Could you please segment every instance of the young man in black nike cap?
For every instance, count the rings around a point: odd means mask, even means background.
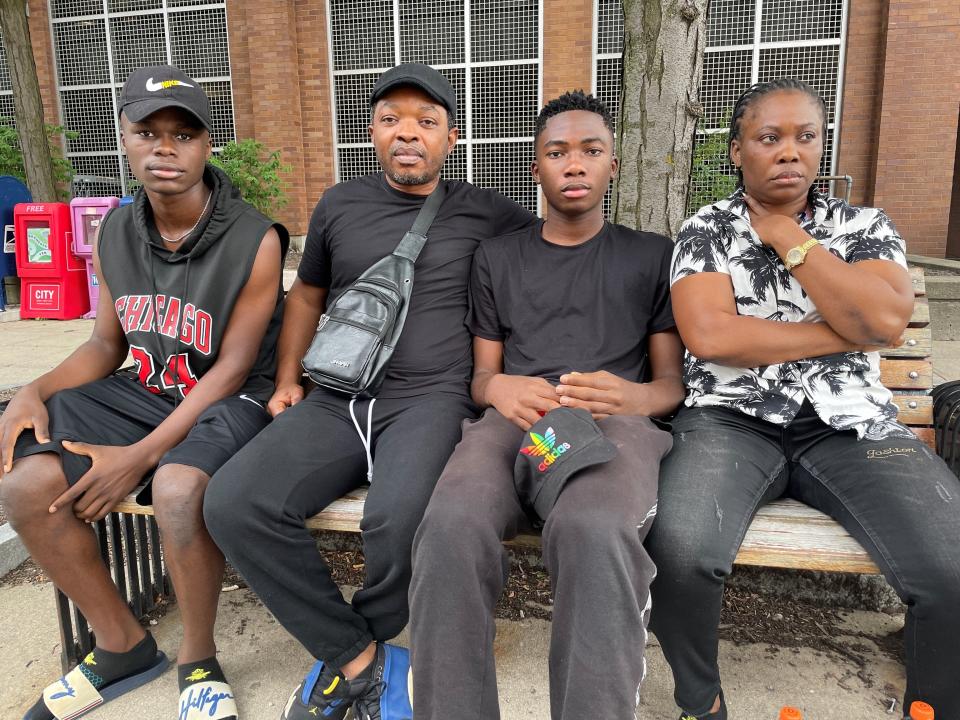
[[[284,706],[283,717],[291,720],[342,719],[353,706],[356,717],[409,720],[406,651],[383,642],[397,635],[407,622],[411,541],[441,470],[460,435],[460,421],[475,414],[468,387],[471,366],[470,337],[464,325],[470,267],[475,249],[490,237],[531,224],[532,215],[498,193],[440,177],[441,169],[458,138],[456,95],[446,78],[424,64],[404,64],[384,72],[372,91],[370,133],[382,171],[341,183],[326,191],[313,213],[297,280],[288,295],[279,352],[277,389],[269,405],[275,421],[212,478],[204,510],[209,529],[229,559],[284,627],[319,661]],[[357,399],[318,388],[305,397],[300,384],[302,359],[324,310],[369,266],[391,253],[413,224],[427,196],[438,186],[446,194],[418,260],[408,314],[384,381],[375,399]],[[349,603],[343,599],[304,521],[344,494],[367,483],[372,473],[362,524],[366,580]]]
[[[542,189],[550,213],[538,225],[487,241],[474,257],[467,324],[474,335],[473,399],[486,410],[480,420],[467,426],[440,479],[416,536],[410,597],[413,693],[417,720],[469,717],[484,720],[499,719],[494,646],[494,609],[503,587],[508,560],[503,543],[528,527],[528,515],[543,525],[543,557],[552,581],[554,604],[549,666],[551,717],[555,720],[633,718],[639,700],[653,564],[641,545],[656,512],[659,465],[673,441],[649,419],[671,413],[684,398],[681,376],[682,345],[674,325],[669,298],[669,272],[672,244],[667,238],[605,222],[602,201],[616,167],[611,116],[602,102],[579,91],[549,101],[536,121],[533,174]]]
[[[101,560],[91,526],[146,479],[163,540],[164,558],[176,590],[184,631],[178,658],[179,720],[237,718],[236,703],[217,660],[213,632],[224,561],[203,525],[202,500],[209,477],[271,419],[265,406],[274,388],[275,348],[282,312],[281,268],[288,241],[287,231],[245,203],[224,173],[207,164],[212,149],[209,101],[197,82],[172,66],[153,66],[132,72],[120,97],[121,140],[133,174],[143,184],[132,204],[108,213],[100,227],[93,263],[102,284],[93,335],[62,363],[18,392],[0,419],[3,507],[35,560],[80,609],[96,633],[97,646],[78,667],[48,687],[24,719],[74,718],[158,676],[168,661],[124,603]],[[114,374],[130,351],[136,371]]]

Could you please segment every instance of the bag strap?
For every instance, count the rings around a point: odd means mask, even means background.
[[[427,232],[432,224],[445,198],[446,192],[446,184],[441,180],[425,201],[411,229],[404,236],[393,252],[393,254],[406,258],[415,263],[427,240]]]

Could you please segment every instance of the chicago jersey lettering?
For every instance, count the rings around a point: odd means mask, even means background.
[[[210,355],[212,347],[213,318],[211,314],[197,307],[192,303],[183,303],[180,298],[158,294],[155,299],[153,295],[124,295],[115,300],[115,308],[124,333],[128,335],[133,332],[157,332],[161,335],[176,339],[178,330],[180,342],[185,346],[193,348],[204,355]]]

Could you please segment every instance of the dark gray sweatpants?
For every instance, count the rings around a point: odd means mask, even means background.
[[[599,426],[620,452],[611,462],[581,471],[567,483],[543,530],[543,556],[553,584],[554,605],[549,669],[552,719],[566,720],[634,718],[644,669],[644,653],[649,606],[649,588],[656,571],[642,545],[656,511],[659,463],[673,443],[670,434],[656,428],[646,417],[615,417],[600,420]],[[501,541],[515,537],[525,521],[513,484],[513,465],[525,433],[491,408],[479,421],[464,423],[463,437],[445,468],[415,538],[413,578],[410,591],[414,704],[417,720],[496,720],[500,718],[494,661],[494,609],[508,573],[508,558]]]

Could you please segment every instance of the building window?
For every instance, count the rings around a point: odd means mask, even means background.
[[[826,101],[828,127],[820,173],[824,175],[834,175],[841,104],[848,0],[711,0],[708,19],[708,31],[700,93],[705,115],[698,125],[695,147],[702,146],[711,134],[725,134],[736,98],[753,83],[789,76],[808,82]],[[623,21],[621,0],[596,0],[597,32],[595,42],[595,92],[616,113],[619,108],[619,92],[622,70]],[[711,169],[706,172],[693,172],[690,193],[691,202],[707,193],[716,172],[733,177],[734,172],[727,159],[725,141],[710,143],[711,152],[701,162]],[[699,208],[690,206],[691,214]]]
[[[481,186],[495,188],[534,212],[538,209],[538,194],[528,169],[533,156],[534,119],[540,106],[542,89],[541,0],[328,0],[337,156],[337,180],[342,181],[380,170],[367,131],[370,118],[369,95],[380,73],[401,62],[424,62],[444,73],[458,94],[460,140],[444,167],[444,177],[467,180]]]
[[[118,101],[121,89],[129,74],[138,67],[171,63],[199,81],[210,99],[215,151],[235,137],[231,78],[227,32],[226,3],[195,0],[49,0],[51,31],[53,41],[60,113],[64,127],[80,134],[75,140],[68,140],[66,154],[78,174],[110,178],[114,181],[78,187],[78,191],[92,195],[126,193],[133,178],[119,145]]]

